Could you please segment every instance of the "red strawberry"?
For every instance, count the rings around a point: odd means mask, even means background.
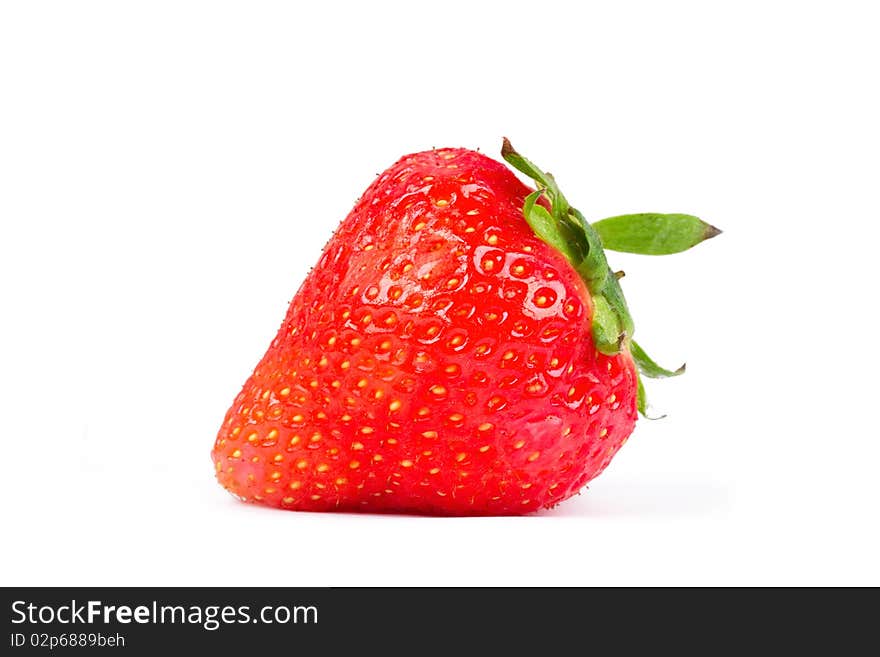
[[[566,201],[551,178],[504,144],[504,158],[536,180],[540,191],[532,193],[506,166],[479,153],[462,149],[440,149],[405,156],[377,178],[339,227],[291,303],[277,335],[227,413],[212,453],[219,482],[240,499],[293,510],[357,510],[462,515],[523,513],[554,505],[576,493],[605,467],[633,430],[641,392],[633,355],[649,375],[674,374],[658,367],[631,341],[632,325],[615,276],[608,269],[597,233]],[[680,241],[685,230],[672,224],[685,215],[637,215],[606,220],[606,241],[640,244],[639,232],[649,231],[652,245]],[[702,235],[683,249],[714,233],[700,221]],[[690,217],[683,222],[689,231],[700,220]]]

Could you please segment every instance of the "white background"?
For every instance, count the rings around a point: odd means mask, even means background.
[[[0,323],[2,515],[0,582],[7,585],[317,585],[880,584],[878,525],[877,333],[876,300],[880,165],[877,20],[870,2],[444,2],[427,3],[111,2],[6,2],[0,5]],[[467,146],[496,156],[502,135],[558,178],[567,195],[590,219],[639,210],[696,213],[726,232],[691,252],[666,259],[615,255],[643,345],[667,366],[688,360],[687,376],[648,384],[654,404],[668,419],[640,423],[632,439],[589,490],[552,511],[529,517],[465,519],[286,513],[240,504],[215,484],[209,452],[226,408],[276,332],[288,302],[331,232],[375,174],[406,153],[436,146]]]

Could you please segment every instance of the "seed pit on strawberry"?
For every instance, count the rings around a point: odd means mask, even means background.
[[[633,325],[616,276],[608,267],[602,247],[651,254],[679,252],[719,232],[689,215],[631,215],[589,224],[561,193],[555,181],[504,143],[503,159],[536,182],[536,189],[526,188],[504,164],[466,149],[440,149],[405,156],[377,178],[340,225],[291,302],[280,330],[227,413],[212,450],[217,479],[237,498],[290,510],[399,512],[452,515],[519,514],[554,505],[571,496],[603,470],[631,432],[645,399],[638,375],[658,377],[681,374],[656,365],[632,339]]]

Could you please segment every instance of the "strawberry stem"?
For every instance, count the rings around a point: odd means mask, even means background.
[[[527,197],[523,209],[525,219],[540,238],[555,248],[566,257],[587,285],[593,304],[592,333],[597,350],[608,355],[615,355],[626,345],[634,330],[633,322],[617,278],[611,270],[606,260],[601,238],[579,211],[571,206],[560,190],[551,174],[542,171],[530,161],[514,150],[510,142],[505,137],[502,148],[502,157],[515,168],[534,180],[538,189]],[[536,202],[541,195],[546,196],[552,208],[548,210]]]
[[[591,332],[596,349],[605,355],[614,355],[625,349],[629,351],[640,374],[652,378],[676,376],[684,372],[684,365],[675,371],[662,368],[633,340],[634,325],[619,282],[623,272],[616,273],[611,270],[605,256],[605,240],[609,249],[651,255],[678,253],[719,234],[720,230],[690,215],[646,213],[608,218],[591,225],[578,210],[570,205],[551,174],[540,170],[536,165],[513,149],[509,140],[504,137],[501,154],[506,162],[535,181],[537,189],[526,197],[523,208],[524,217],[537,236],[564,255],[583,279],[591,295],[593,309]],[[637,407],[640,413],[646,417],[647,402],[641,377],[637,373],[638,383]],[[544,195],[550,203],[550,210],[537,202]]]

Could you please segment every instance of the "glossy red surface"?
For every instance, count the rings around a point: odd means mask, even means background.
[[[406,156],[378,177],[339,227],[291,303],[279,333],[227,413],[212,453],[220,483],[241,499],[298,510],[353,510],[453,514],[516,514],[554,505],[575,493],[603,470],[632,430],[636,419],[636,377],[629,354],[607,357],[595,351],[589,330],[590,298],[582,281],[564,258],[534,235],[520,213],[527,189],[505,165],[466,149],[442,149]]]

